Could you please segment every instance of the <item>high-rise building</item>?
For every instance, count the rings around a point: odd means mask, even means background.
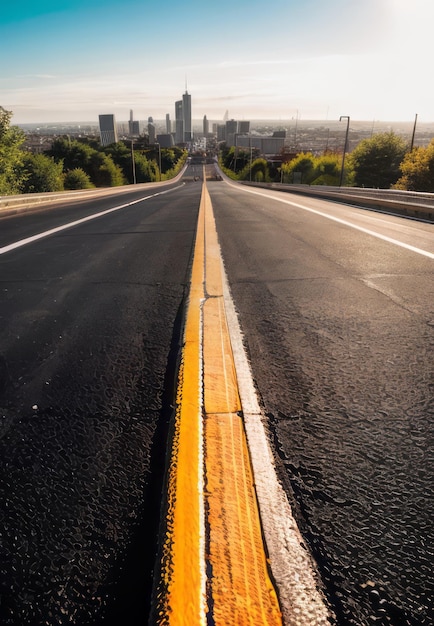
[[[175,102],[175,143],[178,144],[184,143],[184,129],[183,106],[183,101],[181,100]]]
[[[101,143],[103,147],[107,146],[118,141],[116,123],[114,114],[103,114],[99,116],[99,127],[100,131]]]
[[[182,100],[183,117],[184,125],[184,142],[192,141],[193,137],[192,132],[192,123],[191,100],[191,96],[186,89],[185,95],[183,93]]]
[[[248,134],[250,131],[250,121],[244,121],[244,120],[238,122],[238,133],[241,134]]]
[[[235,136],[237,132],[238,127],[238,123],[236,120],[232,119],[227,121],[226,120],[225,128],[226,142],[228,146],[234,146],[235,144]]]
[[[170,115],[168,112],[166,115],[166,134],[170,134],[172,132],[171,125]]]
[[[139,127],[139,123],[138,121],[134,121],[133,116],[133,110],[130,110],[130,117],[128,125],[128,131],[129,135],[133,137],[135,136],[139,136],[140,132]]]
[[[156,127],[153,121],[148,121],[148,127],[147,125],[148,130],[149,140],[149,144],[155,144],[156,140]],[[147,119],[151,120],[154,118],[149,118]]]
[[[209,122],[206,115],[204,115],[203,122],[203,134],[206,138],[209,134]]]

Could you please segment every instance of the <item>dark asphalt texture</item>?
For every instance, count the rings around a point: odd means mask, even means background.
[[[184,307],[201,190],[200,181],[0,256],[0,516],[0,624],[4,626],[145,624],[148,616],[156,551],[162,486]],[[229,189],[223,182],[208,182],[224,258],[262,406],[267,417],[278,470],[303,535],[314,556],[338,625],[423,626],[434,623],[433,594],[433,433],[434,272],[433,261],[307,212]],[[0,246],[20,238],[152,192],[140,191],[0,220]],[[432,240],[432,226],[391,218],[339,207],[332,210],[365,226],[376,228],[424,248]],[[295,201],[329,211],[322,202],[295,197]]]
[[[292,503],[295,516],[316,561],[339,625],[427,626],[434,623],[433,532],[433,502],[434,488],[432,458],[434,403],[434,276],[432,260],[307,212],[246,193],[235,192],[222,183],[209,183],[223,256],[262,405],[268,419],[278,470]],[[396,237],[404,229],[409,243],[434,242],[432,226],[365,212],[358,220]],[[328,211],[325,203],[295,196],[293,201]],[[347,219],[357,211],[340,207],[333,210]]]
[[[129,624],[146,624],[155,558],[168,425],[171,416],[181,325],[201,190],[200,183],[191,183],[177,190],[111,214],[0,256],[0,453],[1,465],[0,622],[2,626]],[[0,220],[1,245],[96,211],[127,202],[127,195],[119,198]],[[150,193],[132,192],[131,198]]]

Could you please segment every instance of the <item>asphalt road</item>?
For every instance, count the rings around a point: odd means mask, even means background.
[[[171,417],[176,359],[201,190],[200,183],[192,183],[8,252],[0,257],[0,444],[1,474],[0,621],[2,625],[119,624],[127,616],[131,625],[142,623],[148,610],[154,562],[168,421]],[[94,213],[155,193],[143,190],[130,194],[1,220],[1,246]]]
[[[0,452],[1,466],[0,623],[5,626],[117,624],[127,618],[130,626],[146,623],[152,582],[168,423],[171,417],[176,364],[201,188],[200,181],[184,185],[0,255]],[[225,263],[260,398],[268,420],[278,470],[307,543],[314,556],[339,625],[387,624],[420,626],[432,623],[433,476],[429,456],[432,448],[434,313],[433,259],[384,239],[388,238],[434,253],[433,226],[277,192],[259,192],[284,199],[284,203],[213,181],[208,182]],[[120,196],[0,220],[0,247],[68,222],[158,193],[140,189]],[[382,240],[365,231],[377,231]]]
[[[432,254],[434,250],[434,226],[284,193],[265,192],[267,196],[281,197],[286,203],[272,201],[255,188],[256,194],[238,191],[221,183],[209,183],[223,256],[257,386],[279,460],[280,475],[291,498],[297,520],[315,558],[339,624],[363,625],[367,624],[422,625],[433,624],[433,470],[432,463],[434,399],[434,259],[349,226],[346,222]]]

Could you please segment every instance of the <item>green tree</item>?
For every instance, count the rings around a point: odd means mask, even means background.
[[[389,188],[396,183],[400,175],[400,165],[407,150],[407,145],[405,141],[392,132],[379,133],[370,138],[361,141],[348,157],[348,167],[353,177],[354,185],[360,187],[383,188]]]
[[[25,153],[23,156],[23,167],[24,175],[21,187],[22,193],[39,193],[60,191],[64,189],[63,168],[62,162],[56,163],[54,159],[43,154],[37,154]]]
[[[341,167],[341,157],[337,154],[329,153],[315,158],[313,159],[314,167],[311,177],[310,185],[321,185],[336,186],[339,184]]]
[[[24,175],[23,164],[24,154],[21,147],[25,139],[24,133],[18,128],[10,125],[12,113],[0,107],[0,194],[5,195],[11,195],[20,193]]]
[[[407,153],[401,165],[402,176],[396,183],[395,188],[412,191],[417,191],[434,192],[434,138],[427,147],[418,147]]]
[[[63,167],[65,174],[69,171],[77,169],[82,169],[89,177],[92,183],[97,187],[121,186],[125,181],[121,167],[115,164],[111,155],[102,149],[98,150],[92,147],[88,144],[77,140],[72,141],[68,138],[59,138],[53,143],[52,148],[46,153],[53,157],[56,162],[63,162]],[[109,147],[110,151],[116,152],[116,144]],[[120,152],[123,153],[121,147]]]
[[[290,183],[297,182],[304,184],[309,184],[313,180],[312,175],[314,174],[315,162],[315,158],[313,154],[309,152],[309,153],[299,153],[296,158],[282,165],[283,175],[283,180]]]
[[[64,177],[64,185],[65,189],[70,190],[86,189],[94,187],[88,175],[82,168],[76,168],[67,172]]]
[[[53,157],[56,162],[62,161],[65,173],[76,168],[82,168],[85,172],[89,167],[91,156],[98,151],[87,144],[74,140],[72,141],[68,138],[61,137],[55,140],[51,148],[47,153],[48,155]]]
[[[91,180],[96,187],[111,187],[123,185],[125,181],[121,168],[115,164],[112,158],[106,154],[100,152],[94,151],[91,156],[87,172],[90,176]]]

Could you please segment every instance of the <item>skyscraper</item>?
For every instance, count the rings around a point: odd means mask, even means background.
[[[185,95],[183,93],[182,100],[183,117],[184,125],[184,142],[188,142],[193,139],[192,132],[192,124],[191,101],[191,96],[186,89]]]
[[[153,118],[149,116],[148,121],[148,126],[147,124],[149,139],[149,144],[154,144],[156,141],[156,127],[154,123],[153,122]]]
[[[182,100],[175,102],[175,143],[178,144],[184,143],[184,127],[183,108],[183,104]]]
[[[130,110],[129,129],[129,135],[132,136],[139,136],[140,132],[139,131],[139,123],[138,121],[134,121],[133,116],[133,110]]]
[[[168,112],[166,115],[166,134],[170,134],[172,132],[171,125],[170,115]]]
[[[206,138],[209,134],[209,122],[206,115],[204,115],[203,122],[203,134]]]
[[[103,114],[99,116],[99,125],[100,131],[101,143],[103,147],[107,146],[118,141],[116,123],[114,114]]]

